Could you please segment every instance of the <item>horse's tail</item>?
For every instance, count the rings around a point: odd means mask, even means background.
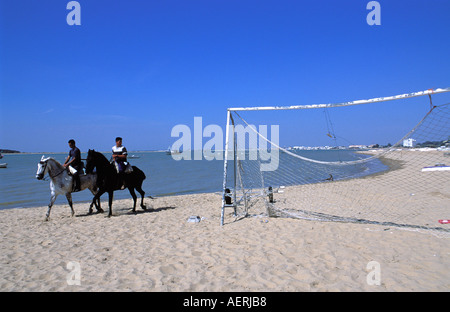
[[[136,177],[142,180],[142,181],[146,179],[146,176],[144,172],[135,166],[132,166],[133,170],[134,174],[135,172]]]

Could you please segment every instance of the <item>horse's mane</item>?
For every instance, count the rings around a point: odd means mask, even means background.
[[[51,160],[53,160],[57,164],[61,166],[60,162],[59,162],[55,159],[52,157],[48,157],[44,158],[44,156],[42,156],[41,161],[46,161],[44,162]]]
[[[104,162],[106,164],[110,164],[109,160],[101,153],[94,150],[91,150],[91,151],[99,161]]]

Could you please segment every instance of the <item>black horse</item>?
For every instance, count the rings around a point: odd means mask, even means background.
[[[109,212],[108,217],[112,216],[112,210],[113,192],[116,190],[120,190],[122,186],[120,182],[119,175],[114,165],[110,163],[104,155],[94,150],[89,150],[86,161],[86,172],[91,173],[96,167],[97,177],[97,185],[99,189],[97,193],[94,197],[90,206],[89,211],[91,214],[92,208],[95,202],[99,197],[107,191],[109,195]],[[146,177],[143,171],[135,166],[132,166],[133,170],[131,173],[127,173],[123,175],[123,182],[128,189],[134,201],[133,212],[136,212],[136,203],[137,197],[134,190],[136,189],[141,195],[141,208],[145,210],[147,209],[143,202],[145,193],[142,189],[142,183]]]

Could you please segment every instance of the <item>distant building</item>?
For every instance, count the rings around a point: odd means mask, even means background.
[[[416,141],[417,140],[410,138],[403,140],[403,147],[411,147],[411,148],[415,146],[417,144],[415,143]]]
[[[365,149],[368,147],[365,145],[349,145],[349,149]]]

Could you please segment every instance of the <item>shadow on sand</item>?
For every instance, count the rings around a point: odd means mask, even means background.
[[[132,208],[119,208],[114,211],[113,217],[119,216],[122,215],[135,215],[149,213],[156,213],[161,211],[174,209],[177,207],[173,206],[166,206],[168,207],[152,208],[147,208],[146,210],[142,210],[140,209],[135,212],[132,211]],[[78,214],[74,217],[86,217],[95,215],[100,214],[104,214],[102,213],[94,212],[91,214],[87,213],[83,214]],[[107,211],[104,211],[105,214],[107,214]]]

